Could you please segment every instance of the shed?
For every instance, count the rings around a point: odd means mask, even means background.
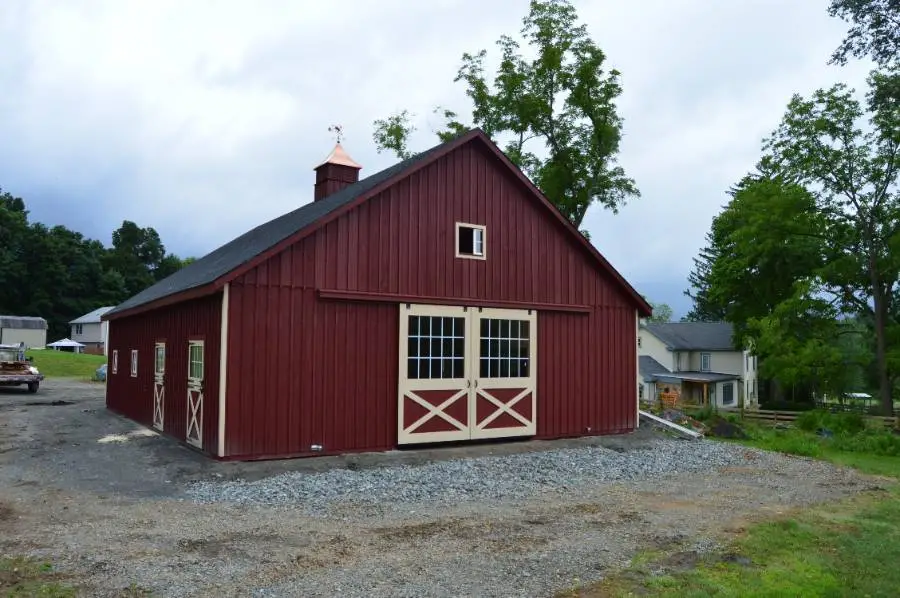
[[[312,202],[249,231],[103,314],[110,323],[107,407],[221,459],[255,459],[383,450],[422,444],[504,438],[553,438],[629,432],[637,426],[637,331],[639,318],[650,315],[650,306],[481,130],[476,129],[359,181],[360,166],[338,144],[316,171]]]
[[[0,315],[0,344],[15,344],[24,343],[27,349],[44,348],[46,343],[48,325],[46,320],[42,317],[26,316]]]

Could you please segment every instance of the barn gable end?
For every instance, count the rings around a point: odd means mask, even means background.
[[[292,455],[387,449],[397,445],[399,313],[402,302],[536,309],[538,329],[537,436],[544,438],[628,431],[636,425],[634,374],[636,367],[635,299],[548,210],[522,181],[477,136],[377,193],[231,280],[225,455],[233,457]],[[484,225],[487,259],[464,259],[456,256],[456,223]]]

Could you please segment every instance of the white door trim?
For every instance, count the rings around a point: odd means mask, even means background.
[[[165,353],[166,347],[165,342],[155,342],[154,347],[153,359],[154,377],[153,400],[153,427],[161,431],[164,431],[165,395]],[[162,364],[159,363],[158,353],[162,349]]]
[[[398,394],[398,444],[426,443],[535,435],[537,431],[537,310],[503,309],[417,304],[400,304],[399,309]],[[455,318],[449,339],[444,327],[446,320],[440,320],[441,329],[436,335],[430,327],[426,335],[410,334],[410,316],[438,318]],[[423,355],[432,360],[436,355],[441,361],[441,375],[451,367],[451,376],[438,378],[410,377],[410,367],[421,367]],[[490,331],[484,341],[488,349],[486,370],[481,373],[482,357],[481,320],[497,320],[502,329],[495,335]],[[512,357],[511,347],[519,347],[521,341],[528,349],[525,357]],[[443,420],[440,430],[422,432],[416,431],[428,423],[433,425],[438,420]],[[511,424],[496,428],[489,426],[499,418],[517,421],[519,425]],[[523,400],[530,402],[530,418],[518,412]],[[423,413],[414,421],[407,421],[407,411],[414,408]],[[521,368],[528,373],[524,376],[508,376]],[[459,411],[461,400],[465,402],[465,419]],[[524,327],[518,323],[527,322],[527,337],[522,338]],[[417,349],[410,362],[410,346]],[[462,360],[462,369],[457,371],[456,360]],[[482,406],[482,421],[478,421],[479,406]],[[455,416],[446,411],[451,407],[455,409]],[[462,343],[461,358],[459,351],[458,341]],[[456,329],[461,324],[463,335]],[[431,394],[431,400],[425,397],[426,392]],[[447,364],[449,353],[452,365]],[[491,408],[484,414],[484,406]]]

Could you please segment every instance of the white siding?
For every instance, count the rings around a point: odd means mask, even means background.
[[[639,349],[639,355],[650,356],[669,370],[674,370],[675,365],[673,355],[664,343],[646,329],[639,329],[639,337],[641,340],[641,345]]]
[[[70,326],[71,330],[70,338],[75,341],[87,344],[100,343],[104,341],[104,332],[101,323],[88,323],[86,324],[74,324]],[[77,332],[79,326],[81,326],[81,334]]]
[[[44,348],[46,344],[47,333],[46,329],[31,329],[9,328],[2,328],[0,331],[0,343],[5,344],[16,344],[24,342],[27,348]]]

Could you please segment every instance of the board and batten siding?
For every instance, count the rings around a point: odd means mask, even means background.
[[[109,363],[107,371],[107,407],[152,429],[155,342],[166,342],[164,433],[183,441],[186,433],[187,415],[188,340],[204,340],[204,360],[203,451],[212,455],[217,453],[218,423],[219,350],[220,342],[222,292],[208,296],[117,319],[111,322],[108,341]],[[138,349],[138,376],[133,378],[130,373],[131,349]],[[112,353],[118,351],[117,374],[112,373]]]
[[[468,306],[538,308],[538,398],[537,437],[546,438],[625,432],[637,425],[635,402],[636,341],[634,301],[623,289],[496,158],[478,144],[469,142],[402,180],[230,282],[230,297],[225,454],[230,457],[323,454],[392,448],[397,442],[399,304],[441,302]],[[456,222],[486,225],[486,260],[455,258]]]

